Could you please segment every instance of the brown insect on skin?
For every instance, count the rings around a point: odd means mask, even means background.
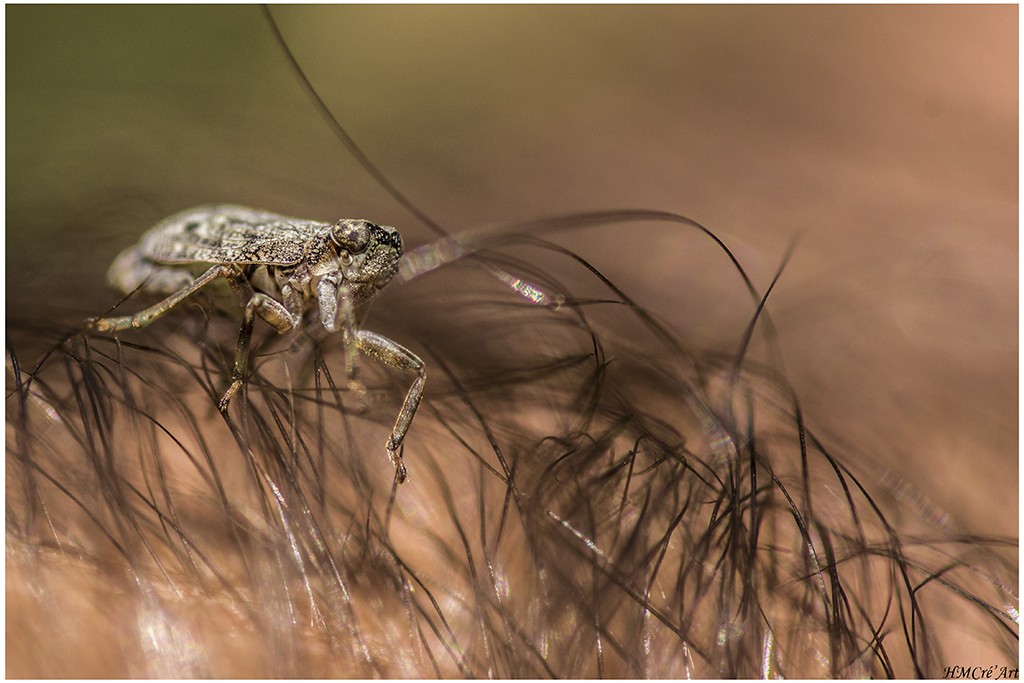
[[[168,297],[135,315],[90,319],[89,328],[101,332],[115,332],[145,327],[217,279],[224,278],[239,297],[244,310],[230,385],[217,405],[227,415],[230,402],[247,378],[251,337],[257,316],[283,335],[299,328],[305,313],[317,305],[323,327],[330,332],[342,331],[348,387],[362,395],[366,392],[357,378],[357,355],[362,352],[393,368],[415,372],[417,376],[406,396],[385,448],[401,484],[408,477],[401,455],[401,446],[424,393],[426,374],[424,362],[405,347],[382,335],[356,327],[356,312],[394,278],[402,255],[402,239],[397,229],[360,219],[341,219],[334,224],[287,217],[239,206],[209,205],[184,211],[163,220],[143,235],[139,242],[119,255],[108,270],[108,282],[125,293],[139,290]],[[210,267],[196,278],[188,268],[207,263]]]

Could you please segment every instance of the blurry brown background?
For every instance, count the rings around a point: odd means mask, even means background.
[[[562,212],[625,207],[664,209],[692,216],[721,234],[764,289],[794,237],[798,248],[769,304],[790,376],[818,433],[854,454],[863,452],[902,476],[957,523],[981,532],[1017,535],[1017,7],[991,7],[380,7],[274,8],[283,33],[320,94],[366,152],[409,196],[450,231]],[[430,233],[375,185],[335,140],[300,88],[258,9],[250,7],[7,7],[7,330],[15,349],[31,357],[34,341],[21,331],[40,318],[70,325],[104,310],[118,299],[102,282],[111,258],[160,217],[204,201],[236,202],[309,218],[363,216],[398,226],[413,246],[430,240]],[[642,303],[700,346],[734,348],[751,307],[723,257],[704,240],[675,228],[643,226],[562,237]]]

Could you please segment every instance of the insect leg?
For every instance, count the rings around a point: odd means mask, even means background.
[[[88,321],[88,328],[103,332],[114,332],[129,329],[138,329],[146,326],[219,277],[224,277],[237,289],[238,281],[244,279],[237,267],[221,264],[212,267],[187,285],[160,302],[131,316],[113,317],[94,319]]]
[[[383,363],[399,369],[415,371],[418,375],[409,390],[394,425],[392,433],[386,445],[388,455],[395,466],[399,483],[405,482],[406,470],[401,458],[400,448],[423,396],[426,379],[425,365],[422,360],[406,348],[383,336],[366,330],[357,330],[355,333],[357,345],[359,349]]]
[[[346,285],[342,285],[339,292],[339,304],[345,359],[346,375],[350,389],[360,394],[365,403],[366,397],[366,389],[356,377],[357,369],[358,345],[356,335],[356,318],[350,290]]]
[[[301,309],[290,311],[288,307],[264,293],[254,292],[248,281],[243,278],[235,286],[241,297],[248,295],[245,305],[237,344],[232,377],[232,382],[218,403],[219,410],[226,415],[231,400],[244,384],[249,362],[249,353],[251,345],[251,338],[256,316],[261,318],[281,334],[287,333],[299,325],[301,317]],[[292,300],[291,294],[286,285],[285,297],[288,302]]]
[[[226,413],[230,400],[242,386],[248,365],[249,350],[254,321],[257,315],[282,334],[298,326],[300,313],[291,311],[282,304],[265,294],[256,292],[237,266],[219,263],[164,300],[136,314],[129,316],[94,319],[88,322],[89,328],[103,332],[114,332],[129,329],[138,329],[146,326],[219,277],[225,278],[244,303],[244,313],[237,345],[231,384],[217,405],[221,411]]]
[[[357,379],[357,370],[358,346],[356,338],[356,316],[350,287],[343,283],[339,285],[334,277],[326,276],[319,281],[317,286],[321,320],[326,329],[333,332],[341,331],[343,340],[346,376],[349,390],[357,394],[365,407],[367,403],[365,386]]]

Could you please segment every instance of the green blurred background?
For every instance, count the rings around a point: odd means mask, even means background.
[[[1017,8],[1013,6],[665,6],[311,7],[271,8],[289,45],[330,108],[391,180],[450,231],[562,212],[627,207],[662,209],[690,215],[713,228],[734,248],[763,289],[792,239],[801,236],[797,251],[770,303],[790,375],[818,430],[839,445],[855,445],[904,475],[958,518],[988,532],[1017,533]],[[70,325],[107,309],[119,298],[103,284],[110,259],[154,222],[177,210],[205,202],[235,202],[309,218],[364,217],[398,226],[413,246],[432,235],[367,176],[338,143],[305,96],[258,7],[7,6],[7,331],[21,350],[32,349],[31,328],[41,320]],[[708,242],[672,227],[641,225],[569,235],[562,238],[696,345],[732,348],[752,310],[735,276]]]

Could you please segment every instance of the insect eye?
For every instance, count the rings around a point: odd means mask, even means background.
[[[357,254],[363,252],[369,244],[370,230],[370,224],[365,221],[341,220],[332,228],[331,239],[339,249],[350,254]]]

